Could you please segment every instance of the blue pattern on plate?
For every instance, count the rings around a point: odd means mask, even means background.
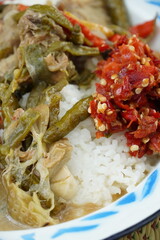
[[[62,235],[69,233],[74,233],[88,231],[92,230],[98,227],[100,225],[98,224],[94,225],[84,226],[77,227],[79,226],[76,227],[73,227],[61,229],[55,233],[52,237],[53,238],[51,239],[56,238]]]
[[[160,7],[160,1],[158,0],[146,0],[147,3],[155,5]]]
[[[121,199],[117,202],[117,206],[120,205],[130,204],[131,203],[136,201],[136,196],[134,192],[131,193],[127,195],[123,198]]]
[[[158,177],[158,170],[155,170],[149,177],[148,179],[147,179],[142,191],[142,199],[148,196],[153,190],[155,186],[157,181],[156,181]]]
[[[22,239],[25,240],[35,240],[34,236],[36,235],[33,233],[30,234],[22,235]]]
[[[84,219],[81,220],[83,221],[90,220],[94,220],[108,217],[112,215],[114,215],[118,213],[118,211],[105,211],[107,212],[102,212],[95,214],[92,215],[84,218]]]

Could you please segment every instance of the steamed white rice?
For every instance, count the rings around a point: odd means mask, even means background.
[[[132,157],[128,154],[129,149],[126,145],[126,140],[123,133],[115,134],[108,138],[95,139],[95,128],[92,119],[89,118],[82,122],[69,134],[67,136],[73,147],[72,157],[68,164],[70,170],[77,180],[78,184],[78,191],[72,202],[76,204],[94,203],[100,205],[106,205],[112,202],[113,196],[116,194],[120,194],[124,191],[128,192],[132,191],[139,182],[143,180],[147,173],[151,171],[153,167],[147,157],[138,158]],[[79,90],[77,86],[69,85],[62,90],[63,99],[61,103],[61,108],[60,117],[80,99],[94,92],[94,87],[87,91]]]

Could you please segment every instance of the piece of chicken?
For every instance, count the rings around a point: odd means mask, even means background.
[[[77,191],[78,187],[78,185],[74,177],[71,173],[67,166],[64,166],[56,175],[55,177],[51,178],[50,183],[51,181],[51,188],[54,193],[58,196],[64,198],[62,199],[68,200],[72,199],[75,195]]]

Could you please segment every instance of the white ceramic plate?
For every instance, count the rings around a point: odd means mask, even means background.
[[[43,228],[18,231],[0,232],[0,240],[89,240],[87,239],[96,240],[100,240],[104,239],[109,240],[113,240],[125,235],[150,221],[160,214],[160,163],[153,172],[132,192],[126,195],[117,201],[102,209],[84,217],[64,223],[53,226]],[[156,14],[160,13],[160,0],[125,0],[131,19],[134,24],[140,23],[154,18]],[[157,32],[156,36],[152,42],[152,48],[160,51],[160,17],[157,18]],[[5,1],[5,3],[19,3],[28,4],[45,3],[45,0],[33,0],[29,2],[29,0],[16,1],[12,0],[13,1]],[[54,4],[57,0],[53,0]]]

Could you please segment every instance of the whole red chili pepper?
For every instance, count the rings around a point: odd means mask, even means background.
[[[30,6],[28,6],[22,4],[18,4],[17,9],[20,11],[24,11]]]
[[[64,13],[65,17],[74,25],[78,24],[81,28],[81,30],[84,35],[86,39],[90,41],[93,47],[99,47],[101,51],[101,47],[103,50],[103,51],[109,49],[110,47],[106,42],[105,40],[97,36],[90,31],[91,30],[79,21],[76,19]]]
[[[155,25],[155,19],[154,19],[150,21],[148,21],[146,22],[132,27],[130,28],[130,32],[133,34],[135,34],[139,36],[139,37],[146,38],[153,33]]]

